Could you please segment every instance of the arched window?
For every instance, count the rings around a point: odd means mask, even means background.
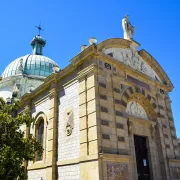
[[[44,136],[44,121],[42,118],[38,124],[37,129],[37,139],[38,141],[41,145],[43,148]],[[42,160],[43,156],[41,156],[37,155],[36,160],[38,161]]]

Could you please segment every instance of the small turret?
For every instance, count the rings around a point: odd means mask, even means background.
[[[38,36],[36,36],[32,39],[31,43],[32,49],[32,54],[41,55],[43,55],[43,47],[44,47],[46,43],[46,39],[45,41],[39,34]]]

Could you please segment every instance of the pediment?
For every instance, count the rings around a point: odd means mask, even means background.
[[[163,84],[168,86],[169,91],[173,90],[173,86],[170,80],[162,68],[154,58],[144,50],[142,50],[138,51],[137,49],[139,45],[137,42],[118,38],[115,39],[109,39],[104,41],[98,45],[98,50],[105,54],[110,56],[114,59],[115,59],[128,66],[135,70],[144,74],[156,81]]]
[[[134,69],[144,74],[145,74],[153,79],[158,81],[162,83],[162,80],[160,78],[150,65],[148,65],[148,63],[144,61],[142,57],[136,52],[136,53],[130,48],[122,49],[124,48],[109,48],[105,50],[104,53],[111,56],[115,59],[128,66],[129,66]]]

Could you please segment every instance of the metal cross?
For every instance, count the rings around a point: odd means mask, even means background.
[[[41,27],[41,25],[37,26],[34,26],[38,29],[39,33],[38,35],[40,36],[40,32],[43,31],[44,31]]]

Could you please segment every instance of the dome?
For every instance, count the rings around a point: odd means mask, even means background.
[[[45,56],[43,56],[43,47],[45,46],[46,42],[40,35],[38,35],[34,37],[31,42],[32,50],[32,54],[29,54],[25,56],[20,57],[11,62],[6,68],[2,75],[3,80],[4,79],[10,77],[24,74],[24,75],[40,77],[41,78],[49,76],[53,71],[53,67],[59,67],[54,61],[49,58]]]
[[[58,67],[58,66],[54,61],[49,58],[45,56],[34,54],[28,54],[30,55],[23,56],[16,59],[9,64],[6,68],[2,75],[3,80],[5,78],[6,78],[18,75],[22,75],[23,74],[31,76],[31,75],[35,76],[46,77],[50,75],[53,71],[53,67]]]

